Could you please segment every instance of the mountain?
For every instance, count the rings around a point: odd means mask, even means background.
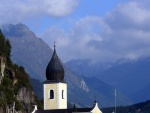
[[[6,36],[10,41],[12,45],[12,54],[11,58],[14,63],[16,63],[21,66],[24,66],[26,71],[27,71],[32,78],[31,80],[34,90],[38,97],[42,98],[43,96],[43,87],[41,81],[42,83],[45,79],[46,81],[45,73],[46,67],[52,55],[52,49],[41,39],[36,37],[36,35],[31,31],[30,31],[28,27],[22,24],[17,24],[15,25],[12,24],[8,25],[3,25],[2,30]],[[114,102],[112,101],[114,97],[114,88],[107,84],[95,78],[85,78],[81,76],[78,76],[69,69],[63,64],[65,71],[65,80],[67,81],[68,85],[68,101],[73,104],[75,103],[76,105],[80,107],[91,106],[91,104],[95,98],[95,96],[97,100],[101,106],[113,106]],[[131,101],[127,98],[120,92],[119,94],[121,98],[118,99],[118,105],[124,105],[131,104]],[[107,92],[111,92],[110,94],[106,94]],[[106,87],[105,91],[102,90]],[[98,82],[93,82],[96,80]]]
[[[52,55],[52,49],[41,39],[36,37],[36,35],[31,31],[30,31],[28,27],[22,24],[18,24],[14,25],[12,24],[8,24],[10,25],[3,25],[2,30],[6,36],[10,41],[12,45],[12,54],[11,58],[13,62],[25,67],[25,69],[29,74],[32,79],[31,80],[34,90],[38,97],[42,98],[43,96],[42,83],[45,79],[45,73],[46,67]],[[92,106],[93,100],[97,99],[99,103],[102,107],[107,106],[113,106],[114,104],[113,100],[114,98],[114,88],[107,84],[95,78],[86,78],[82,76],[78,76],[69,69],[64,64],[65,74],[65,80],[67,81],[68,85],[68,101],[73,104],[76,103],[77,106],[82,107],[88,106]],[[125,96],[120,91],[118,98],[118,105],[124,105],[131,104],[131,101]],[[111,92],[110,94],[106,94],[107,92]],[[103,88],[104,89],[106,90],[104,92]],[[107,87],[106,89],[104,88]]]
[[[73,59],[69,61],[64,64],[74,72],[80,74],[78,75],[82,74],[87,77],[95,77],[99,76],[100,72],[101,74],[102,72],[110,67],[111,67],[112,63],[109,62],[105,63],[100,63],[94,62],[93,64],[92,60],[88,59]]]
[[[34,33],[30,31],[28,27],[20,23],[21,24],[13,25],[14,24],[4,25],[2,26],[2,30],[6,37],[7,38],[10,40],[12,47],[12,54],[11,58],[13,62],[18,64],[19,65],[24,66],[29,75],[30,75],[34,78],[42,80],[45,80],[45,72],[46,66],[49,61],[50,57],[51,56],[53,51],[49,47],[44,41],[39,38],[38,39]]]
[[[133,102],[137,103],[140,102],[144,100],[145,102],[145,100],[149,100],[150,98],[150,94],[149,87],[150,89],[150,84],[146,85],[148,86],[143,86],[145,87],[135,93],[132,94],[131,97],[132,100],[136,100]],[[139,97],[140,97],[140,98],[139,99]]]
[[[84,77],[85,82],[88,83],[89,89],[90,91],[91,89],[91,95],[94,95],[96,99],[99,98],[97,99],[101,98],[100,99],[99,101],[103,101],[101,102],[106,106],[111,106],[113,105],[114,107],[115,99],[114,101],[115,95],[115,88],[104,82],[96,78],[92,77]],[[132,104],[131,100],[128,99],[123,93],[118,90],[117,91],[117,98],[116,96],[117,102],[117,106],[125,105],[129,105]],[[92,89],[95,88],[95,89],[93,92]],[[105,101],[108,100],[109,100],[109,102]],[[127,103],[129,104],[124,104]]]
[[[114,63],[98,63],[92,64],[91,61],[83,60],[72,60],[65,63],[68,67],[76,73],[82,74],[88,76],[93,76],[114,87],[118,89],[122,92],[135,103],[145,101],[150,99],[150,89],[149,91],[150,83],[150,57],[143,57],[136,59],[132,60],[128,59],[121,59],[117,61]],[[89,72],[90,68],[92,70]],[[74,67],[72,66],[75,65]],[[92,68],[95,67],[94,69]],[[79,69],[81,68],[82,70]],[[83,71],[86,70],[88,71]],[[106,68],[103,68],[104,67]]]
[[[131,60],[121,61],[123,60],[118,61],[110,68],[104,71],[99,77],[99,78],[107,83],[111,84],[112,86],[116,87],[125,93],[128,97],[132,99],[135,103],[148,100],[149,98],[150,100],[150,95],[146,95],[149,94],[150,94],[150,92],[148,89],[148,87],[150,83],[150,57],[146,57],[144,58],[140,58],[135,60]],[[142,92],[140,91],[145,91],[146,89],[146,92]],[[145,100],[143,97],[145,97],[146,96]]]

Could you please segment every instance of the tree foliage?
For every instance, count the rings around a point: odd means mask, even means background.
[[[128,106],[119,106],[115,109],[117,109],[116,112],[119,113],[150,113],[150,100],[145,102],[144,102],[132,105]],[[113,112],[115,108],[113,107],[109,107],[111,108],[105,108],[101,109],[103,113],[112,113],[112,110]]]
[[[11,50],[11,45],[8,39],[7,40],[0,29],[0,56],[3,56],[9,59],[10,58]]]

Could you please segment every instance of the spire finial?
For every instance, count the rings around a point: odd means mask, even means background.
[[[55,40],[54,42],[54,51],[56,46],[55,44]]]
[[[97,103],[97,97],[95,96],[94,104]]]

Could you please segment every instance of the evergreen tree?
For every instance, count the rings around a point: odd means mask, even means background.
[[[11,63],[10,57],[11,55],[11,45],[8,39],[7,40],[0,29],[0,56],[5,58],[7,62],[9,62],[10,65]]]
[[[5,53],[7,57],[10,57],[11,50],[11,46],[9,41],[8,38],[5,42]]]
[[[4,54],[5,48],[4,50],[5,46],[4,48],[5,44],[5,38],[1,30],[0,31],[0,56],[3,56]]]
[[[73,110],[75,112],[77,112],[77,108],[75,104],[74,103]]]

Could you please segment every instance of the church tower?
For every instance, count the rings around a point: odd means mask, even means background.
[[[58,57],[55,49],[55,44],[54,46],[54,51],[51,59],[47,66],[46,71],[46,76],[47,80],[43,83],[44,89],[44,110],[59,109],[67,109],[67,84],[64,80],[64,69]]]

